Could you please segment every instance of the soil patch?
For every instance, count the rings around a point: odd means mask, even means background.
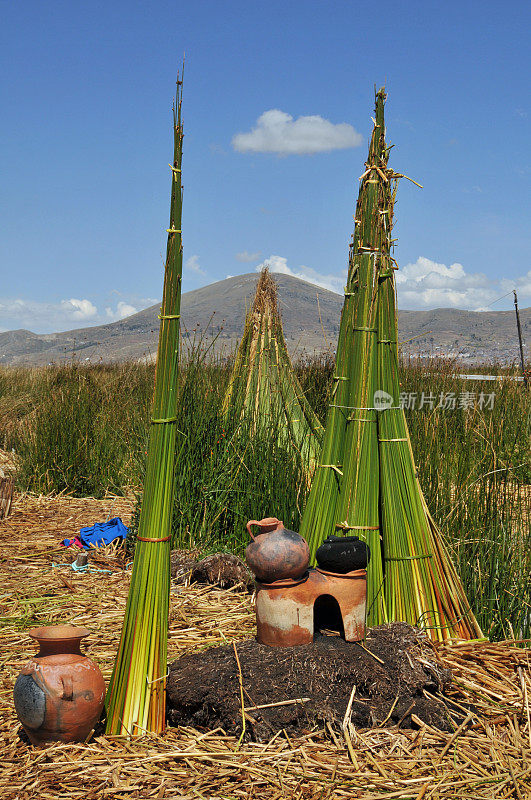
[[[359,729],[382,726],[415,727],[414,716],[433,727],[442,730],[453,730],[448,710],[442,699],[438,699],[451,684],[451,672],[444,668],[431,644],[421,631],[402,622],[370,628],[364,643],[350,643],[337,636],[318,636],[312,644],[285,648],[273,648],[249,639],[238,644],[237,651],[241,667],[247,720],[246,737],[258,741],[266,741],[279,729],[292,733],[328,723],[337,729],[343,721],[353,686],[356,686],[350,722]],[[238,735],[242,728],[239,674],[233,646],[229,645],[183,656],[171,664],[167,686],[169,724],[213,729],[220,727],[226,732]],[[294,700],[298,702],[265,708],[256,707]],[[426,690],[437,699],[425,695]]]
[[[170,573],[173,580],[177,583],[184,583],[186,584],[190,582],[190,576],[192,569],[197,562],[197,555],[198,551],[190,550],[181,550],[177,549],[171,551],[170,558]]]
[[[255,587],[254,578],[244,561],[235,555],[223,553],[215,553],[202,559],[198,560],[197,551],[175,550],[171,552],[171,573],[173,580],[177,583],[195,583],[208,584],[226,589],[234,587],[238,587],[243,591],[253,592]]]
[[[240,587],[242,591],[254,591],[255,583],[252,574],[243,560],[234,555],[222,553],[215,553],[197,562],[191,570],[191,582],[205,583],[225,588]]]

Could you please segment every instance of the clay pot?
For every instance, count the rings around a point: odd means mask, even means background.
[[[370,558],[370,551],[368,546],[356,536],[329,536],[321,545],[316,552],[316,558],[319,568],[329,572],[340,574],[345,574],[355,570],[366,569],[368,563]]]
[[[105,684],[101,671],[92,660],[80,652],[80,641],[90,633],[84,628],[64,625],[36,628],[28,631],[29,635],[38,642],[40,649],[36,656],[21,670],[14,687],[14,704],[19,719],[32,743],[38,745],[51,741],[73,742],[85,740],[99,719],[103,708],[105,693]]]
[[[247,563],[257,580],[262,583],[271,583],[275,581],[290,579],[298,579],[308,570],[309,560],[309,549],[305,539],[296,532],[285,529],[282,522],[276,518],[265,518],[260,521],[250,520],[246,527],[253,541],[248,545],[245,555]],[[251,526],[258,526],[259,530],[256,536],[252,533]]]

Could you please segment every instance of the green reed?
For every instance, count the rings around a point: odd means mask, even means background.
[[[144,485],[131,579],[119,647],[105,700],[107,734],[142,736],[146,731],[158,733],[165,729],[166,683],[170,569],[171,527],[174,504],[174,485],[177,427],[180,321],[183,248],[181,227],[182,199],[181,171],[183,136],[181,120],[181,81],[177,80],[177,93],[173,114],[174,152],[171,167],[171,201],[159,336]]]

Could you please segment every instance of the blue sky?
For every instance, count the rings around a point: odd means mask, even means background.
[[[481,310],[517,286],[522,307],[531,304],[530,246],[526,226],[529,214],[529,4],[521,2],[416,2],[322,0],[258,3],[251,0],[174,2],[1,1],[1,143],[0,330],[25,327],[40,333],[111,321],[153,303],[160,296],[169,200],[171,145],[171,104],[176,71],[186,51],[184,98],[185,147],[183,156],[185,291],[232,275],[252,271],[262,263],[341,291],[354,208],[371,126],[375,83],[388,87],[387,134],[393,144],[391,165],[423,184],[423,190],[403,180],[396,209],[399,265],[399,302],[402,308],[456,307]],[[506,297],[491,308],[510,308],[512,297]]]

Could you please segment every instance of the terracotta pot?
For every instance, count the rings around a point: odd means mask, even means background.
[[[36,628],[28,631],[29,635],[38,642],[40,649],[36,656],[21,670],[14,687],[14,702],[18,717],[32,743],[37,745],[52,741],[72,742],[85,740],[99,719],[103,708],[105,693],[105,684],[101,671],[92,660],[80,653],[80,641],[90,633],[84,628],[64,625]]]
[[[259,582],[264,583],[270,583],[280,580],[293,579],[297,580],[307,571],[309,563],[309,549],[305,539],[296,532],[285,529],[282,522],[276,518],[265,518],[260,521],[250,520],[246,527],[253,541],[248,545],[245,555],[247,563]],[[256,537],[251,530],[252,526],[258,526],[259,530]]]
[[[317,566],[326,571],[337,574],[345,574],[352,571],[366,568],[370,558],[370,551],[368,545],[356,536],[328,536],[316,551]]]

